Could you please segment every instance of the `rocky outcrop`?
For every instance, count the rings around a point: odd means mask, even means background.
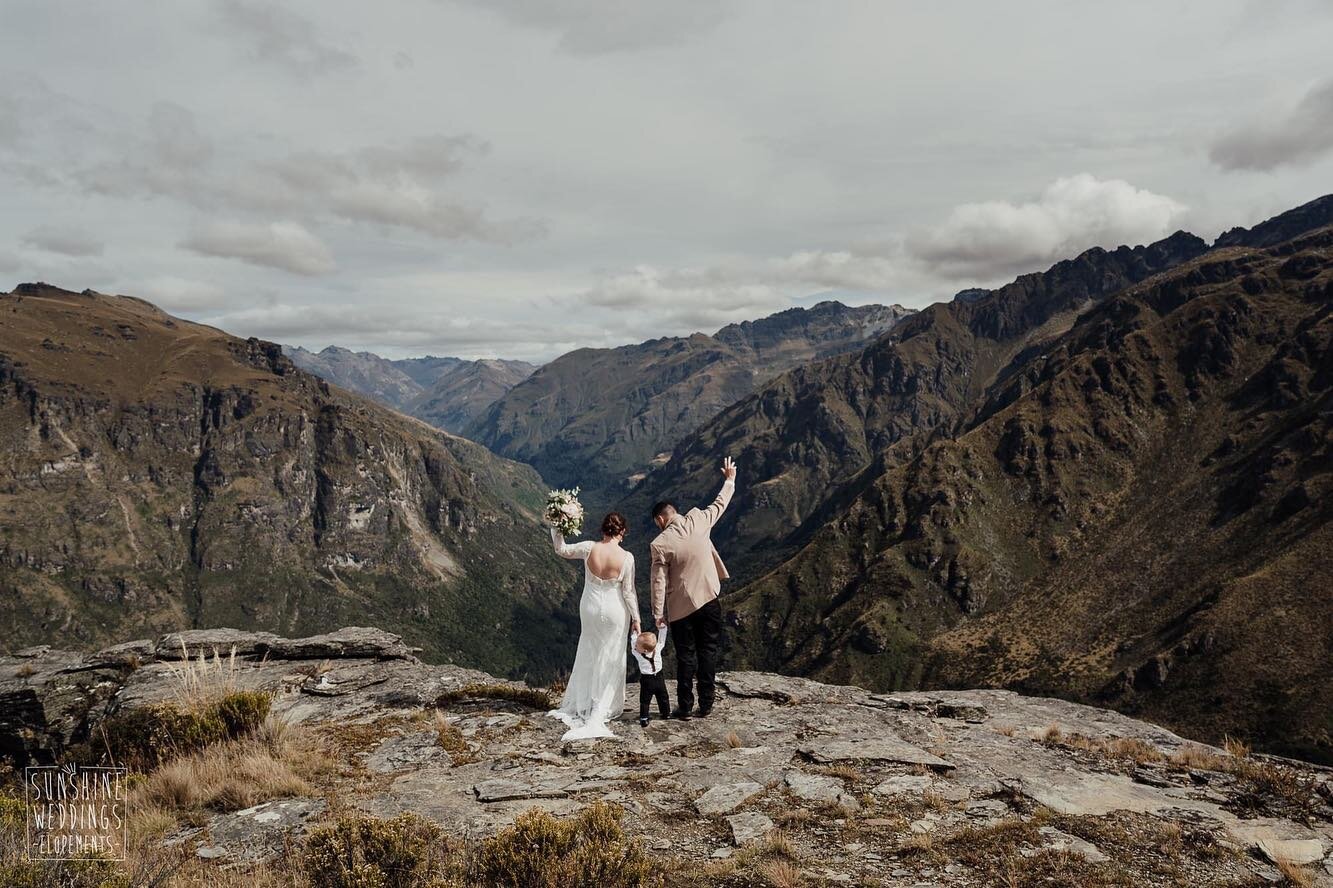
[[[205,858],[241,865],[271,856],[321,817],[331,801],[385,817],[408,811],[433,819],[455,835],[485,836],[535,806],[564,816],[602,799],[624,807],[627,827],[662,855],[665,867],[729,856],[733,847],[759,842],[778,825],[805,872],[834,884],[893,875],[904,884],[934,879],[965,886],[988,884],[974,845],[1008,835],[1022,855],[1063,852],[1134,884],[1151,884],[1163,870],[1188,873],[1188,884],[1239,884],[1277,877],[1272,858],[1298,862],[1317,878],[1333,850],[1330,772],[1294,763],[1269,765],[1300,791],[1271,797],[1228,767],[1228,753],[1184,740],[1168,730],[1097,708],[999,690],[885,694],[753,672],[724,673],[720,700],[709,718],[638,725],[627,711],[612,740],[560,743],[564,725],[500,696],[444,708],[440,714],[465,746],[455,754],[442,749],[427,712],[447,691],[496,683],[482,673],[416,661],[393,635],[355,628],[320,639],[287,640],[229,632],[216,635],[222,656],[245,649],[233,678],[238,687],[272,691],[274,711],[301,730],[316,732],[331,755],[347,758],[346,779],[323,796],[273,800],[236,813],[220,813],[167,838]],[[115,661],[130,647],[148,654],[136,667],[110,671],[107,687],[89,696],[84,719],[173,698],[172,662],[153,658],[179,640],[166,638],[84,656],[46,650],[0,659],[0,692],[10,701],[16,686],[28,680],[51,708],[58,685],[76,682],[91,665]],[[0,724],[0,740],[12,748],[30,742],[59,719],[53,707],[40,719]],[[276,657],[278,650],[313,652],[331,655],[316,675],[308,660]],[[34,755],[59,752],[53,739],[30,747]],[[36,662],[48,664],[23,678],[16,672]],[[199,634],[184,643],[209,648]]]
[[[0,351],[0,615],[12,628],[2,643],[10,651],[39,641],[87,646],[121,637],[223,625],[298,635],[316,634],[350,622],[371,621],[402,633],[432,657],[475,663],[501,673],[550,674],[556,664],[509,628],[515,623],[568,640],[569,623],[560,619],[574,586],[573,571],[552,553],[535,511],[545,494],[536,472],[335,387],[300,370],[274,344],[242,339],[167,315],[140,300],[28,284],[0,297],[5,326]]]

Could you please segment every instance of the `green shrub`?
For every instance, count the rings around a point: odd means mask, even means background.
[[[256,691],[239,691],[224,696],[214,704],[215,711],[225,726],[229,737],[233,738],[252,734],[262,726],[271,709],[272,698],[268,693]]]
[[[604,803],[596,803],[573,818],[562,820],[536,808],[520,816],[512,826],[483,842],[473,855],[469,865],[469,884],[494,888],[652,888],[661,884],[658,868],[636,841],[627,841],[620,823],[620,808]]]
[[[132,768],[150,770],[169,759],[194,752],[216,743],[249,735],[261,726],[271,707],[271,698],[266,692],[242,691],[228,694],[193,708],[182,708],[166,703],[137,708],[109,718],[102,724],[102,735],[113,757]]]
[[[440,827],[416,815],[405,813],[395,818],[384,820],[361,814],[345,815],[330,825],[313,832],[307,840],[304,858],[304,868],[313,888],[419,888],[432,883],[442,876],[444,843]]]

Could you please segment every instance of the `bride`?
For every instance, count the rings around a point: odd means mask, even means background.
[[[574,664],[560,707],[548,713],[570,727],[561,740],[616,736],[605,723],[623,712],[626,683],[626,637],[631,628],[637,635],[641,627],[634,581],[634,558],[621,547],[627,528],[624,516],[612,511],[604,519],[601,526],[602,540],[567,544],[559,530],[550,529],[555,552],[566,559],[582,559],[585,564],[585,580],[580,605],[581,631]]]

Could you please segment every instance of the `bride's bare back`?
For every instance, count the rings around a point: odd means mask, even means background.
[[[621,547],[618,540],[613,538],[604,540],[593,545],[587,558],[587,568],[596,576],[604,580],[611,581],[618,578],[628,555]]]

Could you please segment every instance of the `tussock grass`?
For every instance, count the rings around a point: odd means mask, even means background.
[[[271,799],[310,794],[312,786],[294,771],[291,765],[262,745],[251,742],[231,742],[172,760],[150,774],[136,794],[141,801],[166,811],[185,812],[212,810],[227,812],[245,809]]]
[[[456,725],[449,723],[443,712],[437,709],[433,712],[438,745],[448,752],[453,765],[459,765],[471,763],[477,761],[477,756],[463,736],[461,731]]]
[[[1310,869],[1301,866],[1287,859],[1280,857],[1274,863],[1287,883],[1298,888],[1312,888],[1315,884],[1314,877]]]
[[[241,666],[238,660],[236,647],[232,646],[227,657],[223,657],[216,648],[211,659],[201,650],[195,659],[190,658],[187,647],[182,639],[180,661],[166,663],[168,673],[176,688],[175,698],[182,708],[199,708],[221,697],[227,696],[238,689]]]
[[[805,877],[800,868],[787,860],[769,860],[759,864],[756,871],[770,888],[801,888],[807,884]]]
[[[496,683],[494,684],[471,684],[441,693],[437,698],[435,706],[442,709],[462,704],[492,702],[508,703],[532,710],[547,711],[558,705],[548,690]]]
[[[836,777],[845,781],[854,783],[860,780],[864,775],[858,768],[849,763],[842,762],[817,766],[810,770],[815,773],[826,776]]]
[[[152,770],[170,759],[193,753],[215,744],[247,736],[260,729],[269,715],[271,697],[267,693],[255,691],[234,691],[220,696],[200,698],[189,704],[162,703],[130,710],[110,717],[100,726],[99,733],[111,757],[137,770]]]

